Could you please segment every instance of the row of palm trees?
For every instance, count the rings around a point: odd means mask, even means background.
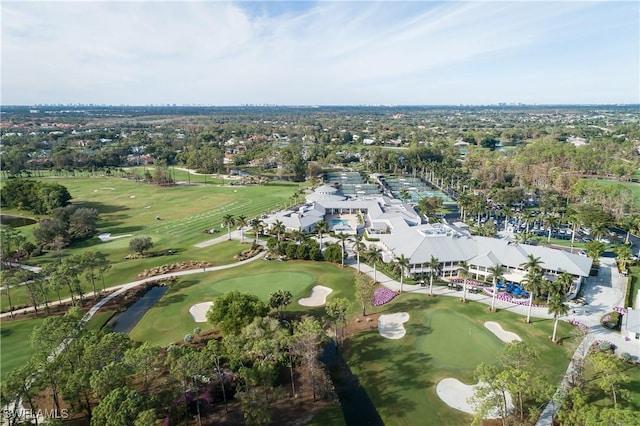
[[[519,266],[526,270],[526,274],[521,284],[529,294],[529,301],[526,322],[530,324],[531,311],[534,299],[545,290],[547,291],[547,302],[548,312],[554,316],[554,325],[552,341],[556,341],[557,324],[560,316],[566,315],[569,311],[569,306],[565,303],[565,295],[570,289],[573,282],[573,276],[565,271],[558,275],[555,281],[549,281],[544,278],[542,266],[543,262],[540,258],[529,254],[527,260]],[[492,279],[493,291],[491,310],[495,312],[495,302],[497,294],[497,283],[503,276],[504,267],[500,264],[496,264],[488,269],[489,275]],[[464,289],[462,302],[466,302],[467,279],[470,277],[469,266],[465,261],[459,265],[458,274],[463,280]]]
[[[544,279],[541,259],[529,254],[526,262],[520,265],[527,273],[521,284],[529,294],[529,302],[526,322],[530,323],[531,311],[534,298],[546,289],[548,296],[547,302],[549,313],[554,315],[554,329],[552,339],[555,343],[556,330],[559,317],[568,313],[569,308],[564,302],[564,296],[569,290],[574,278],[567,272],[562,272],[554,282]],[[377,245],[372,244],[368,247],[364,244],[362,235],[351,235],[343,233],[334,234],[341,248],[341,264],[343,268],[347,242],[352,244],[357,257],[357,271],[361,272],[360,263],[363,258],[367,264],[373,265],[374,273],[373,280],[377,283],[377,266],[383,262],[382,251]],[[487,269],[493,285],[493,293],[491,307],[491,311],[496,311],[497,282],[503,278],[504,267],[499,263]],[[411,260],[402,254],[395,258],[392,264],[392,269],[400,275],[400,292],[403,292],[404,279]],[[434,278],[440,276],[442,272],[442,265],[437,257],[432,255],[427,265],[430,271],[429,278],[429,294],[433,296],[433,284]],[[469,263],[461,262],[458,269],[458,276],[463,279],[463,302],[467,301],[467,286],[470,275]],[[246,217],[242,216],[235,218],[231,215],[224,215],[223,224],[230,230],[231,226],[236,225],[243,227],[247,225]],[[286,228],[281,221],[275,221],[271,228],[271,232],[275,234],[278,240],[282,239],[286,233]],[[259,233],[264,230],[264,225],[260,219],[256,218],[248,222],[255,234],[256,244]],[[321,250],[323,234],[328,233],[328,225],[325,221],[321,221],[316,224],[315,231],[319,237]],[[300,230],[290,232],[291,238],[301,243],[306,237],[306,233]]]

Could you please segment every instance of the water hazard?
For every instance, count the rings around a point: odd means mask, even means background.
[[[123,312],[114,316],[108,323],[113,332],[129,333],[136,325],[144,315],[167,291],[168,287],[162,286],[157,286],[152,288],[140,299]]]

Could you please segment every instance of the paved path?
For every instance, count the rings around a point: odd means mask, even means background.
[[[86,313],[82,321],[88,321],[95,313],[98,309],[118,295],[130,289],[145,283],[156,281],[163,279],[187,275],[217,271],[237,267],[261,258],[267,253],[264,250],[257,255],[247,260],[224,265],[173,272],[146,278],[139,280],[106,288],[105,291],[115,291],[102,299]],[[14,316],[24,313],[33,311],[33,306],[12,311]],[[72,302],[71,298],[62,299],[61,304]],[[0,318],[10,317],[8,312],[0,314]],[[60,303],[60,302],[57,301],[48,303],[51,307]],[[229,238],[225,235],[223,241]]]
[[[539,418],[535,426],[552,426],[554,417],[558,410],[564,396],[569,389],[575,372],[575,365],[583,360],[587,355],[592,344],[598,340],[604,340],[613,343],[616,347],[615,352],[618,356],[625,351],[637,360],[640,359],[640,346],[637,341],[626,341],[622,334],[605,328],[600,325],[600,319],[606,314],[612,312],[614,307],[624,307],[624,297],[628,279],[619,273],[614,258],[600,258],[600,271],[598,276],[587,278],[583,293],[587,305],[574,308],[571,314],[563,320],[574,320],[580,322],[588,327],[588,332],[579,344],[573,355],[561,384]],[[496,300],[496,309],[505,310],[525,316],[527,315],[528,306]],[[377,282],[394,291],[400,291],[400,282],[390,278],[382,273],[376,271]],[[433,294],[462,298],[463,291],[459,291],[440,285],[433,285]],[[467,292],[467,299],[490,305],[493,298],[483,293],[474,294]],[[429,294],[428,282],[426,288],[419,285],[403,285],[403,292]],[[548,312],[546,307],[532,307],[531,316],[537,318],[554,318]],[[360,270],[373,278],[374,274],[373,268],[361,263]],[[352,259],[348,266],[355,268],[359,267]]]

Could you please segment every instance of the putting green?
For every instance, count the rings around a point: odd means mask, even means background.
[[[213,290],[221,295],[229,291],[236,290],[242,292],[251,293],[257,296],[264,302],[268,302],[269,295],[275,291],[281,289],[286,289],[291,291],[294,299],[308,296],[308,287],[316,281],[314,276],[305,272],[298,272],[288,271],[286,272],[270,272],[253,275],[235,277],[221,280],[214,284]]]
[[[500,352],[504,345],[498,338],[485,328],[472,321],[466,316],[450,309],[435,309],[427,313],[426,324],[431,331],[416,338],[415,346],[416,350],[431,355],[435,367],[451,370],[464,369],[473,369],[482,362],[490,364],[495,361],[495,356]]]
[[[221,295],[233,290],[254,294],[267,304],[270,294],[278,290],[282,289],[291,291],[294,300],[308,296],[312,287],[317,281],[316,276],[311,273],[296,271],[286,271],[251,273],[244,275],[240,270],[230,270],[222,272],[230,275],[215,281],[206,281],[208,277],[203,277],[205,281],[198,281],[195,276],[181,279],[177,284],[171,286],[165,295],[153,306],[147,312],[129,334],[132,339],[138,341],[148,341],[154,344],[165,345],[180,339],[196,327],[200,327],[204,331],[210,329],[210,325],[206,323],[196,323],[189,312],[189,308],[195,304],[214,300]],[[249,267],[267,267],[265,261]],[[281,265],[288,268],[293,265]],[[243,267],[244,272],[249,268]]]

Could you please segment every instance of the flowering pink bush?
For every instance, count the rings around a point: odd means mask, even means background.
[[[396,297],[398,293],[394,291],[387,288],[383,288],[375,290],[373,298],[373,306],[380,306],[385,304],[389,302]]]
[[[584,324],[578,321],[574,320],[569,320],[568,322],[572,325],[573,325],[579,328],[583,331],[588,331],[588,327]]]

